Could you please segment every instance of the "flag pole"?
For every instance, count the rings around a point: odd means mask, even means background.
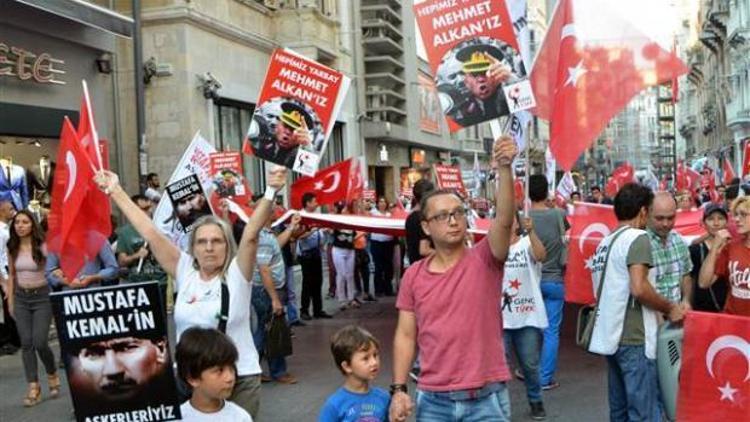
[[[89,123],[91,127],[92,133],[92,141],[94,145],[96,152],[97,159],[99,167],[98,171],[103,170],[103,161],[101,156],[101,152],[99,148],[99,139],[95,124],[93,117],[93,113],[87,83],[84,79],[82,83],[88,116]]]

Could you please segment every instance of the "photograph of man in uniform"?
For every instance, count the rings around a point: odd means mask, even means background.
[[[502,87],[503,85],[520,79],[525,73],[518,54],[510,46],[500,41],[482,37],[459,44],[448,54],[438,69],[436,83],[443,112],[461,126],[468,126],[509,114],[509,110]]]
[[[248,133],[248,138],[251,144],[255,155],[262,159],[292,168],[300,146],[308,147],[316,151],[320,148],[317,135],[320,131],[320,124],[302,104],[294,99],[272,99],[260,107],[260,112],[254,114]]]
[[[220,177],[216,178],[214,182],[218,196],[223,198],[226,197],[231,197],[239,195],[244,195],[244,188],[242,184],[241,176],[229,169],[224,169],[220,171]]]
[[[72,351],[69,357],[68,374],[76,402],[83,404],[89,413],[100,411],[114,411],[138,408],[148,403],[163,402],[163,392],[174,388],[174,381],[167,370],[169,363],[169,352],[166,338],[151,339],[134,337],[122,337],[101,341],[96,341]]]

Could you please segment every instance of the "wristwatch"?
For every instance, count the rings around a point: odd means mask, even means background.
[[[401,392],[409,394],[408,393],[408,389],[406,384],[391,384],[390,387],[390,395],[392,396],[397,392]]]

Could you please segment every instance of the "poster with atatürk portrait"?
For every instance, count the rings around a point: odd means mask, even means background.
[[[61,357],[64,361],[76,418],[80,422],[109,421],[158,421],[173,420],[181,418],[167,335],[166,316],[161,301],[157,282],[127,284],[119,286],[64,291],[50,294],[61,351]]]

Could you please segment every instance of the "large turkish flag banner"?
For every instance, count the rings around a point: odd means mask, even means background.
[[[361,172],[358,158],[350,158],[318,171],[314,177],[301,177],[291,185],[291,207],[295,209],[302,209],[302,196],[309,192],[315,194],[318,205],[332,205],[339,201],[347,201],[361,196],[363,187]]]
[[[589,304],[595,302],[594,297],[591,276],[591,258],[601,240],[611,232],[617,225],[617,220],[612,206],[588,203],[576,202],[573,215],[568,217],[571,223],[570,236],[568,247],[568,261],[565,276],[565,300],[572,303]]]
[[[732,315],[697,312],[689,312],[684,322],[684,335],[677,407],[677,420],[682,422],[705,421],[746,421],[750,419],[750,318]]]

